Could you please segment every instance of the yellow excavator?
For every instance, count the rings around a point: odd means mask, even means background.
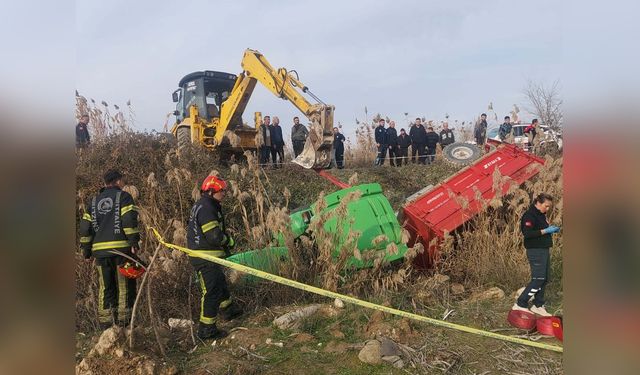
[[[290,102],[304,114],[309,121],[309,133],[303,152],[293,161],[305,168],[324,168],[330,164],[333,144],[333,126],[334,106],[325,104],[300,81],[296,70],[288,71],[284,68],[274,69],[259,51],[246,49],[241,64],[243,71],[238,75],[215,71],[202,71],[190,73],[180,80],[178,89],[173,92],[172,99],[177,104],[174,113],[176,120],[171,132],[177,139],[179,148],[191,143],[197,144],[211,150],[218,150],[226,157],[234,156],[239,157],[246,151],[255,151],[258,146],[256,142],[261,116],[260,112],[255,113],[255,127],[243,124],[242,115],[258,81],[275,95]],[[312,98],[317,103],[311,104],[303,94]]]

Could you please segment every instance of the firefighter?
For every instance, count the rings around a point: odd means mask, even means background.
[[[536,198],[533,205],[523,214],[520,225],[522,233],[524,237],[524,244],[531,271],[531,280],[519,296],[516,303],[511,309],[516,310],[529,311],[541,316],[552,316],[546,310],[544,305],[545,301],[544,296],[545,288],[548,282],[550,270],[550,249],[553,245],[552,234],[560,231],[559,226],[549,225],[547,221],[546,214],[552,205],[553,197],[544,193],[540,193]],[[531,308],[528,308],[528,303],[533,298],[533,304]]]
[[[196,202],[191,211],[188,226],[187,242],[188,248],[197,252],[223,258],[230,255],[230,251],[235,245],[235,240],[227,233],[221,205],[228,184],[221,178],[214,176],[207,176],[201,186],[201,198]],[[190,257],[190,261],[196,272],[202,292],[198,334],[201,339],[223,338],[227,335],[226,331],[218,329],[216,324],[218,315],[225,320],[230,320],[242,314],[242,311],[236,303],[232,301],[228,290],[224,272],[220,265],[197,257]]]
[[[139,241],[138,216],[133,197],[121,189],[124,185],[122,174],[116,170],[109,170],[104,175],[104,188],[87,203],[88,210],[83,214],[80,224],[80,241],[85,259],[89,260],[93,257],[97,266],[99,277],[99,296],[98,307],[100,327],[104,329],[114,324],[125,326],[129,324],[132,309],[136,294],[136,280],[124,276],[118,272],[118,268],[128,263],[127,259],[112,252],[114,250],[134,258],[139,251]]]

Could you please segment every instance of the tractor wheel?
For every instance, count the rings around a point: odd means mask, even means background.
[[[444,159],[453,164],[462,166],[472,164],[475,160],[479,159],[482,154],[481,150],[475,145],[467,143],[456,142],[452,144],[448,145],[443,149],[443,153]]]
[[[182,149],[189,146],[191,143],[191,131],[190,127],[186,126],[184,126],[177,129],[176,137],[177,139],[178,149]]]

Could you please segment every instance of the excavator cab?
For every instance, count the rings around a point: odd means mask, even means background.
[[[239,113],[232,118],[225,130],[232,135],[216,140],[216,133],[220,120],[221,105],[229,98],[237,79],[236,75],[229,73],[208,70],[190,73],[182,78],[179,82],[179,88],[173,92],[172,99],[176,106],[174,113],[177,120],[171,132],[177,137],[179,147],[192,143],[199,143],[210,150],[222,145],[225,151],[241,155],[244,150],[256,149],[253,142],[256,130],[243,128],[241,113]]]
[[[198,115],[202,118],[210,122],[214,117],[219,117],[219,109],[223,101],[228,98],[237,78],[234,74],[212,71],[206,71],[191,73],[182,78],[178,84],[179,88],[173,94],[172,98],[176,105],[176,110],[174,113],[178,122],[180,122],[189,115],[189,107],[195,104],[198,109]]]

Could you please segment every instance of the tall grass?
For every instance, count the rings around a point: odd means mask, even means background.
[[[158,227],[164,237],[179,245],[186,245],[186,223],[191,205],[199,198],[198,183],[209,174],[219,174],[229,181],[231,192],[223,204],[229,230],[236,240],[238,251],[264,248],[273,245],[275,234],[282,233],[290,254],[290,262],[279,265],[281,274],[294,279],[344,293],[373,298],[388,293],[405,293],[409,285],[422,285],[426,275],[414,271],[410,260],[424,250],[419,245],[409,251],[404,261],[392,265],[382,261],[382,251],[359,252],[355,247],[359,233],[328,233],[323,225],[334,216],[342,223],[349,219],[346,208],[349,201],[359,199],[357,195],[348,196],[331,215],[318,215],[311,223],[310,236],[295,240],[289,228],[289,215],[292,210],[315,202],[320,209],[325,205],[324,195],[337,189],[311,172],[288,166],[281,170],[266,171],[259,167],[253,155],[248,153],[246,163],[227,166],[217,162],[213,155],[197,147],[189,147],[178,152],[166,138],[152,134],[133,133],[105,123],[104,114],[78,97],[80,113],[89,112],[98,119],[96,129],[102,138],[78,157],[76,171],[78,218],[86,201],[101,186],[101,175],[107,168],[118,168],[127,176],[127,189],[139,205],[141,225]],[[550,217],[557,224],[562,216],[562,159],[548,158],[538,177],[521,187],[513,187],[506,195],[485,203],[486,209],[461,230],[448,234],[437,270],[471,286],[497,285],[514,290],[527,279],[528,269],[521,242],[518,220],[534,195],[544,191],[558,197]],[[160,247],[156,264],[150,272],[149,280],[156,324],[171,318],[191,318],[197,316],[199,292],[192,281],[193,273],[187,257],[179,252]],[[78,253],[76,271],[76,322],[79,330],[93,330],[98,327],[96,306],[97,288],[94,267],[82,260]],[[316,298],[286,287],[264,282],[243,284],[232,293],[248,310],[271,304],[286,304],[299,300]],[[352,181],[380,178],[380,169],[369,172],[376,154],[372,125],[362,121],[354,144],[346,148],[355,165],[365,166]],[[428,172],[454,173],[436,163],[430,170],[412,165],[404,172],[394,172],[393,179],[382,184],[397,209],[406,193],[406,187],[420,189],[427,179],[415,177]],[[346,269],[346,261],[349,256],[370,257],[375,261],[372,268],[358,271]],[[142,257],[147,262],[159,243],[142,227]],[[138,321],[147,324],[153,323],[146,309],[141,309]],[[562,237],[557,235],[554,256],[562,251]],[[345,238],[336,258],[332,256],[339,238]],[[496,173],[493,184],[504,183],[504,177]]]

